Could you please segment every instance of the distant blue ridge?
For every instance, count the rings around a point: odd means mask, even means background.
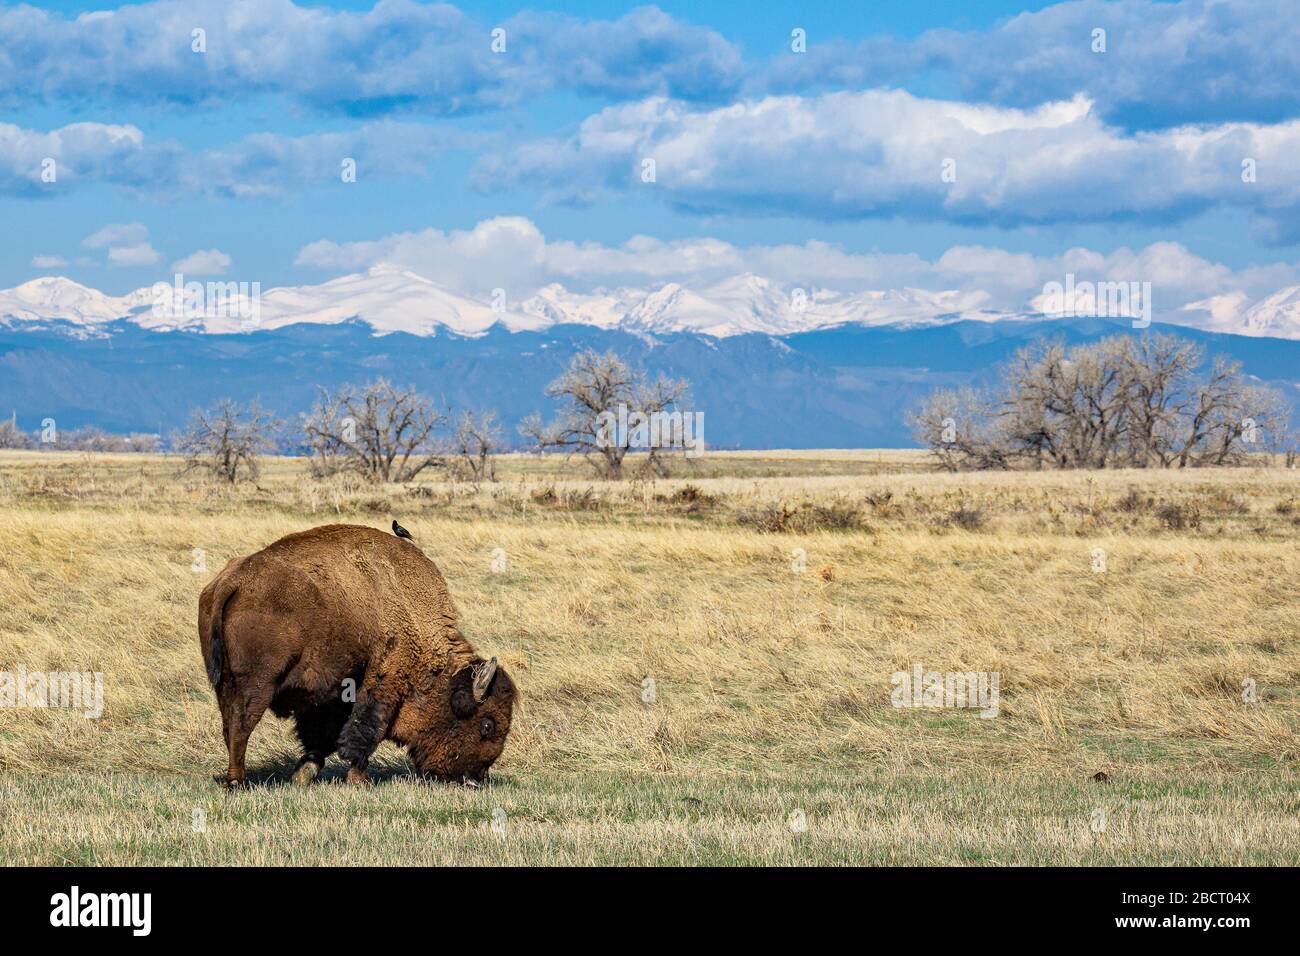
[[[1044,336],[1075,344],[1122,332],[1139,335],[1125,320],[1080,319],[1048,321],[957,322],[949,325],[909,329],[849,325],[774,338],[758,333],[715,339],[687,333],[656,334],[652,341],[624,331],[568,323],[537,332],[510,332],[498,326],[476,339],[440,331],[434,338],[395,333],[376,338],[370,326],[357,320],[336,325],[300,324],[267,331],[225,335],[147,331],[125,320],[99,327],[110,335],[78,340],[57,322],[42,330],[0,329],[0,418],[16,411],[19,427],[33,432],[49,416],[63,429],[97,426],[111,432],[169,432],[185,424],[192,410],[226,397],[243,402],[255,399],[287,420],[310,409],[320,387],[363,382],[379,376],[416,387],[441,403],[500,411],[507,442],[523,445],[514,427],[530,413],[554,411],[543,391],[579,349],[613,350],[633,365],[690,380],[693,390],[692,410],[705,412],[705,439],[712,448],[912,447],[905,413],[933,387],[988,382],[997,366],[1028,341]],[[1150,331],[1167,331],[1203,345],[1208,358],[1223,353],[1241,361],[1246,373],[1281,390],[1295,408],[1300,397],[1300,341],[1227,335],[1156,323]]]

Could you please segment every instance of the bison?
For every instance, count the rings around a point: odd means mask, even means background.
[[[348,783],[365,783],[370,756],[385,738],[406,746],[419,773],[439,780],[481,782],[504,748],[516,695],[515,684],[493,658],[485,662],[457,629],[457,612],[439,570],[413,542],[361,525],[329,525],[290,535],[247,557],[233,559],[202,591],[197,624],[203,659],[219,704],[229,761],[224,784],[231,789],[245,784],[245,745],[267,708],[280,717],[293,716],[304,753],[292,776],[294,784],[310,784],[335,749],[348,764]]]

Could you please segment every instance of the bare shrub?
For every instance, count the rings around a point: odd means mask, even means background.
[[[838,499],[829,503],[806,501],[794,505],[784,502],[770,503],[751,509],[742,510],[736,516],[737,523],[743,526],[752,527],[763,533],[810,533],[818,531],[840,531],[865,529],[861,514],[857,506],[849,501]]]
[[[985,527],[987,520],[982,509],[962,507],[949,513],[946,520],[948,524],[969,531],[978,531]]]
[[[560,497],[560,505],[564,510],[577,511],[597,511],[605,507],[605,502],[602,496],[597,493],[593,487],[588,487],[580,491],[576,490],[567,490]]]
[[[669,473],[665,453],[682,446],[680,407],[687,400],[690,388],[685,381],[662,377],[650,382],[643,373],[633,371],[614,353],[599,354],[589,349],[574,356],[566,372],[548,386],[546,394],[562,403],[559,417],[547,426],[534,414],[518,426],[521,434],[533,440],[540,449],[558,449],[581,456],[601,478],[615,480],[623,478],[625,457],[633,447],[646,449],[645,472],[663,477]],[[649,435],[645,445],[638,441],[638,423],[658,421],[661,414],[678,418],[677,434]],[[610,428],[610,416],[628,421],[629,427],[621,434]]]
[[[1118,511],[1128,514],[1138,514],[1149,510],[1154,504],[1153,499],[1142,495],[1136,488],[1131,487],[1123,497],[1117,500],[1115,506]]]
[[[1155,517],[1166,529],[1175,531],[1200,529],[1202,521],[1201,511],[1194,505],[1169,502],[1162,505],[1155,511]]]
[[[837,498],[826,504],[812,503],[806,509],[807,519],[812,528],[834,530],[855,530],[862,527],[862,517],[858,506],[851,501],[841,498]]]
[[[467,409],[462,411],[456,422],[453,441],[454,457],[449,465],[452,476],[458,479],[476,482],[485,481],[496,482],[496,455],[500,449],[501,437],[497,411],[477,413]]]
[[[552,485],[546,485],[533,490],[530,494],[530,498],[535,504],[557,510],[580,511],[597,511],[605,509],[609,502],[591,486],[583,489],[572,489],[558,490]]]
[[[874,509],[881,510],[888,508],[890,506],[894,496],[892,492],[887,489],[877,493],[869,493],[864,496],[865,502]]]
[[[962,469],[1006,469],[1013,463],[1015,447],[1004,432],[1004,423],[999,413],[995,398],[982,391],[970,388],[952,390],[935,390],[907,418],[916,438],[928,447],[945,470],[954,471]]]
[[[718,502],[718,497],[707,493],[694,484],[686,484],[668,495],[656,495],[654,500],[668,505],[686,514],[697,514],[713,508]]]
[[[1224,514],[1239,515],[1245,515],[1251,512],[1250,503],[1244,498],[1226,489],[1219,488],[1204,496],[1204,502],[1207,509]]]
[[[435,410],[430,400],[410,387],[397,387],[382,378],[360,388],[345,386],[333,395],[323,387],[313,410],[305,417],[303,427],[307,438],[313,477],[324,477],[345,472],[354,474],[373,484],[410,481],[426,469],[445,465],[445,459],[437,447],[434,434],[447,418]]]
[[[765,504],[755,508],[742,510],[736,516],[737,523],[743,526],[751,527],[762,533],[782,533],[793,530],[791,526],[795,510],[784,502]]]
[[[176,441],[177,450],[186,456],[185,472],[197,469],[208,471],[218,478],[232,484],[242,479],[256,480],[259,473],[259,455],[273,447],[275,434],[281,422],[255,402],[246,408],[226,398],[211,409],[195,411],[189,425]]]

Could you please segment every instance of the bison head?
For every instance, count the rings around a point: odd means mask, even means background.
[[[422,775],[444,781],[482,781],[503,750],[510,726],[516,690],[510,677],[494,658],[489,661],[478,659],[443,678],[435,692],[424,697],[405,734],[413,761]]]

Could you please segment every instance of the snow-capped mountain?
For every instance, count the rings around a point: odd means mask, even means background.
[[[278,328],[300,323],[332,325],[355,319],[368,323],[376,334],[399,332],[423,336],[435,335],[440,327],[465,336],[480,335],[499,322],[511,331],[532,330],[549,326],[549,320],[517,310],[503,309],[447,291],[416,273],[379,266],[363,274],[346,275],[318,285],[273,288],[265,291],[239,284],[225,303],[211,301],[204,283],[204,300],[196,305],[183,289],[151,298],[151,308],[131,319],[146,328],[194,330],[219,334]]]
[[[761,324],[757,317],[710,300],[675,283],[670,283],[648,294],[628,312],[623,321],[626,326],[645,331],[674,331],[681,330],[722,337],[737,327],[742,331],[755,331],[754,325]]]
[[[402,332],[417,335],[434,335],[439,327],[467,336],[480,335],[499,322],[512,331],[543,329],[549,322],[517,310],[494,309],[491,303],[481,302],[447,291],[415,273],[376,266],[366,273],[343,276],[319,285],[275,288],[261,294],[259,328],[273,329],[296,323],[335,324],[355,318],[368,323],[377,333]],[[233,332],[247,329],[241,316],[220,324],[208,323],[207,332]]]
[[[134,309],[148,300],[139,297],[144,290],[120,297],[113,297],[61,277],[42,277],[0,292],[0,318],[34,322],[61,320],[84,326],[92,326],[114,321],[128,315]]]
[[[522,303],[521,308],[525,313],[543,318],[550,324],[574,323],[591,325],[602,328],[615,328],[621,323],[626,315],[645,294],[637,290],[620,289],[614,292],[599,291],[589,294],[571,293],[558,283],[552,283],[539,290],[535,295]]]
[[[0,324],[13,328],[44,328],[57,321],[79,336],[107,334],[102,327],[122,319],[148,330],[221,334],[277,329],[296,324],[334,325],[357,319],[378,335],[401,332],[419,336],[436,336],[440,329],[465,337],[482,336],[496,325],[511,332],[538,331],[565,323],[649,335],[686,332],[720,339],[752,332],[777,337],[846,325],[926,328],[961,321],[991,322],[1045,318],[1032,310],[1021,313],[990,308],[988,295],[982,291],[872,290],[849,294],[824,289],[787,287],[749,273],[698,289],[671,282],[651,289],[625,288],[579,293],[554,282],[521,302],[488,301],[452,292],[413,272],[378,265],[363,273],[347,275],[316,285],[263,289],[247,283],[203,282],[177,289],[165,283],[115,298],[62,277],[40,278],[0,293]],[[1281,290],[1252,304],[1243,293],[1227,294],[1193,303],[1160,319],[1209,331],[1300,340],[1300,285]]]
[[[1216,296],[1189,304],[1182,310],[1197,317],[1186,323],[1206,330],[1241,335],[1290,339],[1300,339],[1300,285],[1281,289],[1251,304],[1249,297],[1240,292]]]
[[[965,320],[990,321],[1015,316],[981,309],[988,297],[983,293],[943,292],[935,293],[911,289],[866,292],[847,295],[824,289],[785,289],[762,277],[746,273],[695,293],[673,282],[647,294],[626,315],[622,326],[653,332],[693,332],[721,338],[742,333],[760,333],[778,336],[847,324],[916,327]]]
[[[1281,290],[1263,299],[1245,311],[1243,318],[1243,323],[1249,334],[1285,338],[1300,338],[1300,286],[1293,286]]]
[[[183,330],[219,334],[278,328],[299,323],[333,325],[356,318],[367,323],[379,334],[399,331],[424,336],[436,334],[439,326],[465,336],[480,335],[497,322],[514,332],[548,327],[552,320],[517,310],[495,310],[492,305],[452,293],[411,272],[377,266],[366,273],[345,276],[317,285],[273,288],[265,291],[248,283],[198,282],[192,295],[185,285],[178,289],[165,283],[115,298],[62,277],[40,278],[0,293],[0,321],[8,325],[61,321],[88,331],[123,318],[143,328],[159,331]]]
[[[442,328],[463,336],[479,336],[497,323],[511,331],[536,330],[567,323],[647,333],[689,332],[720,338],[752,332],[779,336],[847,323],[920,325],[970,319],[988,320],[1005,316],[980,310],[983,293],[929,292],[908,289],[848,296],[824,290],[785,289],[762,277],[747,273],[697,291],[672,282],[653,289],[622,289],[579,294],[552,283],[518,305],[479,301],[447,290],[413,272],[378,265],[363,273],[343,276],[321,284],[263,290],[245,283],[197,283],[192,297],[188,287],[148,287],[120,297],[109,296],[65,278],[42,278],[0,293],[0,321],[29,323],[59,320],[87,330],[121,319],[158,332],[181,330],[220,334],[279,328],[296,323],[334,324],[358,318],[379,334],[398,332],[427,336]]]
[[[673,282],[647,294],[626,316],[625,326],[651,332],[686,331],[718,337],[751,332],[779,335],[806,330],[836,321],[820,314],[809,315],[805,293],[801,299],[784,291],[768,280],[751,274],[743,274],[696,293]]]

